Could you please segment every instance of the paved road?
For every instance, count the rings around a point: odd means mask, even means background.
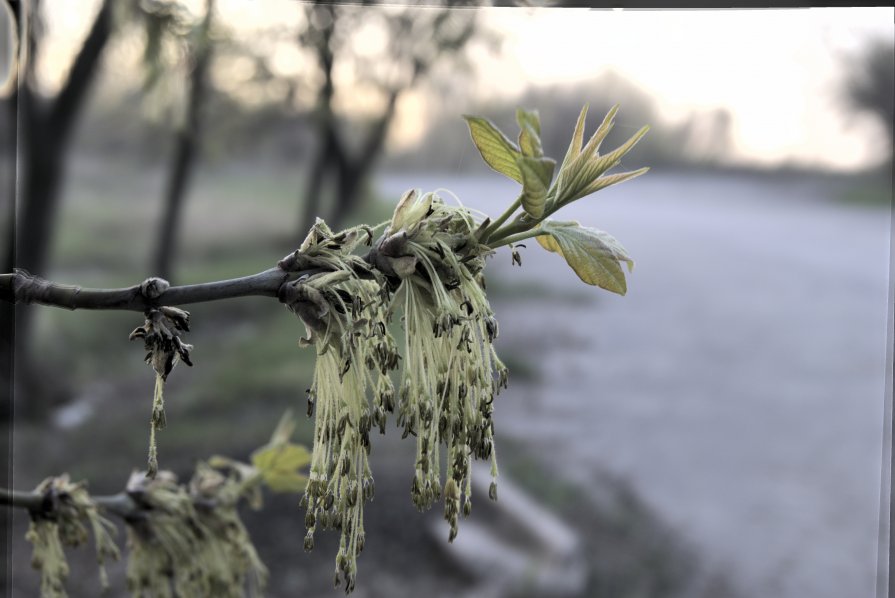
[[[530,438],[566,474],[586,483],[593,465],[606,466],[632,480],[645,499],[717,563],[727,567],[749,595],[791,598],[874,595],[883,427],[890,222],[888,210],[849,207],[829,201],[830,190],[819,182],[768,180],[730,176],[650,175],[607,191],[568,209],[568,217],[616,234],[638,262],[624,299],[593,289],[591,299],[552,306],[540,300],[498,305],[503,344],[528,347],[545,374],[539,384],[512,386],[496,407],[500,432]],[[464,202],[496,215],[517,189],[496,176],[471,179],[444,177],[384,178],[380,189],[396,198],[405,187],[450,187]],[[493,266],[501,275],[567,289],[586,289],[560,259],[530,243],[524,254],[524,268],[509,270],[509,256],[499,256]]]

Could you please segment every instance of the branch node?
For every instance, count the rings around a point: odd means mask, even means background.
[[[156,277],[150,277],[143,281],[140,286],[140,293],[146,298],[150,300],[156,300],[166,291],[170,288],[170,283],[162,278]]]

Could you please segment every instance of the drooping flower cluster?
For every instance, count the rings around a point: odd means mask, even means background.
[[[164,386],[168,376],[180,360],[192,367],[190,356],[192,345],[184,343],[180,338],[182,334],[189,331],[189,312],[173,307],[163,306],[147,310],[144,325],[135,329],[130,335],[130,340],[143,339],[146,352],[145,362],[155,370],[156,376],[150,424],[150,438],[147,477],[154,478],[158,470],[156,431],[163,429],[166,425],[164,406]]]
[[[132,595],[138,598],[186,596],[212,596],[226,598],[262,595],[269,575],[240,517],[238,506],[244,499],[253,509],[261,509],[262,487],[278,492],[298,492],[305,487],[306,477],[300,472],[311,460],[307,448],[289,441],[296,424],[288,411],[280,421],[269,442],[252,453],[250,464],[218,455],[198,464],[188,484],[179,484],[171,471],[160,470],[155,478],[148,478],[140,470],[132,473],[124,493],[101,497],[91,497],[84,482],[72,483],[66,474],[44,480],[35,490],[37,500],[28,505],[32,519],[26,538],[33,546],[32,565],[41,571],[41,597],[63,598],[67,595],[64,584],[69,572],[65,549],[87,544],[89,530],[93,535],[102,588],[109,588],[104,563],[121,555],[114,540],[117,529],[101,512],[113,513],[125,521],[128,541],[127,586]]]
[[[494,397],[507,382],[507,370],[497,356],[492,344],[497,335],[497,324],[484,291],[484,257],[488,250],[475,245],[476,223],[466,209],[445,204],[436,194],[410,191],[402,199],[381,245],[399,255],[391,259],[411,261],[399,275],[403,279],[395,297],[404,310],[405,362],[401,378],[398,406],[398,422],[405,436],[415,435],[417,445],[415,470],[411,491],[414,504],[421,510],[428,508],[443,495],[445,519],[450,523],[449,541],[456,538],[459,512],[468,515],[471,510],[471,485],[470,466],[472,459],[490,459],[493,478],[497,477],[496,451],[494,446],[492,414]],[[441,446],[445,447],[447,469],[443,488],[440,472]],[[496,482],[492,481],[489,495],[496,499]]]
[[[160,471],[155,479],[150,479],[135,471],[128,484],[127,493],[145,515],[128,521],[127,532],[130,554],[127,570],[128,589],[135,597],[176,596],[216,596],[235,598],[244,596],[246,587],[252,597],[260,595],[266,583],[268,571],[260,559],[238,514],[237,504],[251,489],[256,473],[247,466],[232,468],[226,473],[206,463],[200,463],[188,487],[177,483],[176,477],[169,471]]]
[[[498,328],[484,292],[482,271],[489,248],[476,244],[476,224],[468,209],[446,205],[436,194],[410,191],[402,198],[387,229],[364,260],[351,254],[363,240],[373,241],[369,230],[355,229],[335,234],[319,220],[299,249],[279,263],[285,271],[320,270],[281,287],[279,299],[305,322],[309,337],[301,342],[316,347],[317,357],[313,382],[308,391],[309,415],[315,410],[314,446],[308,484],[303,502],[307,505],[305,548],[311,550],[317,527],[341,529],[335,581],[351,592],[356,578],[356,558],[364,546],[363,502],[372,498],[375,486],[368,462],[371,426],[385,431],[387,414],[396,410],[398,427],[416,438],[416,460],[412,485],[412,501],[423,510],[444,495],[445,517],[451,526],[450,540],[457,535],[458,515],[471,512],[471,460],[491,459],[493,477],[498,474],[491,417],[493,398],[507,382],[507,371],[491,347]],[[392,309],[402,309],[405,338],[404,364],[397,398],[389,373],[398,366],[399,356],[388,328]],[[442,483],[441,446],[446,453],[447,471]],[[497,498],[494,482],[488,494]]]
[[[361,239],[352,233],[335,235],[319,220],[301,248],[287,260],[292,264],[335,267],[334,271],[303,277],[281,290],[281,300],[305,322],[309,337],[301,342],[315,347],[317,355],[313,381],[308,391],[309,416],[315,411],[314,447],[306,492],[303,501],[307,506],[305,548],[312,550],[316,528],[341,530],[341,538],[336,561],[335,584],[345,583],[346,592],[353,589],[356,577],[356,557],[364,548],[363,503],[373,498],[374,484],[368,461],[371,427],[376,424],[383,431],[387,413],[394,408],[394,389],[388,373],[398,365],[398,357],[394,341],[388,331],[388,293],[385,279],[362,279],[355,270],[374,276],[364,263],[349,253]],[[367,395],[368,389],[373,393],[372,409]]]
[[[118,560],[119,552],[112,537],[115,527],[102,516],[88,494],[85,483],[72,483],[67,475],[45,479],[34,491],[44,496],[50,507],[47,513],[33,512],[26,538],[33,546],[32,566],[41,571],[41,597],[63,597],[67,595],[63,585],[69,570],[63,547],[74,547],[88,543],[88,532],[85,521],[89,524],[94,540],[102,588],[108,588],[108,581],[104,565],[107,560]]]

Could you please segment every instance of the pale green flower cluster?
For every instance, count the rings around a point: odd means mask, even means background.
[[[146,514],[128,523],[127,534],[130,553],[127,570],[127,587],[135,597],[214,596],[230,598],[243,597],[247,588],[251,596],[260,595],[267,581],[268,571],[260,559],[238,514],[237,504],[254,483],[256,472],[247,467],[230,469],[229,474],[204,463],[200,463],[188,487],[178,484],[175,476],[167,471],[160,471],[155,479],[149,479],[138,472],[132,476],[127,492]]]
[[[101,508],[109,509],[125,519],[128,543],[127,586],[132,595],[139,598],[202,596],[237,598],[262,595],[268,574],[239,515],[238,506],[244,499],[255,509],[261,508],[261,488],[265,487],[277,492],[298,492],[305,487],[306,477],[300,473],[311,458],[305,447],[289,442],[296,423],[287,411],[268,443],[253,453],[250,464],[219,456],[198,463],[189,485],[178,484],[176,475],[161,469],[154,479],[137,470],[130,476],[125,493],[109,497],[91,498],[84,483],[71,483],[66,474],[43,481],[34,492],[40,496],[39,507],[31,509],[32,523],[25,538],[33,544],[32,565],[41,570],[41,597],[64,598],[66,594],[64,586],[69,570],[64,548],[87,544],[89,527],[93,534],[102,587],[109,587],[103,563],[109,559],[118,560],[119,552],[114,540],[115,526],[99,514]]]
[[[32,566],[41,571],[41,597],[61,598],[67,595],[64,589],[64,580],[68,577],[69,570],[63,547],[75,547],[88,543],[87,521],[93,534],[102,588],[108,588],[108,581],[104,565],[107,559],[116,560],[121,556],[112,537],[115,527],[101,515],[89,495],[84,482],[72,483],[67,475],[45,479],[35,490],[46,498],[52,508],[45,513],[32,513],[32,518],[26,538],[33,545]]]
[[[332,271],[301,278],[281,291],[281,300],[305,322],[309,334],[302,344],[315,346],[317,353],[313,382],[308,390],[309,416],[315,411],[314,447],[304,502],[307,507],[305,549],[313,549],[316,528],[341,530],[341,538],[336,561],[335,584],[344,583],[347,592],[354,588],[356,576],[356,557],[364,548],[363,503],[373,498],[374,484],[368,461],[371,428],[374,424],[384,431],[387,413],[394,409],[394,389],[388,373],[398,365],[396,346],[387,328],[389,296],[386,279],[378,278],[351,253],[360,241],[359,234],[348,232],[335,235],[322,221],[318,221],[299,250],[286,260],[308,267],[337,267]],[[368,389],[373,396],[372,403],[368,398]]]
[[[497,324],[484,291],[484,254],[490,250],[475,244],[473,234],[477,226],[468,210],[445,204],[437,194],[412,191],[405,195],[386,234],[388,238],[406,235],[403,260],[410,256],[417,266],[411,271],[408,267],[395,298],[403,307],[406,351],[398,404],[398,422],[405,436],[416,436],[416,466],[411,491],[413,502],[422,511],[444,496],[444,516],[451,526],[449,540],[456,538],[459,512],[469,515],[471,509],[471,487],[470,464],[472,459],[491,459],[492,476],[497,477],[496,451],[494,446],[492,414],[494,396],[507,382],[507,370],[495,353],[492,343],[497,334]],[[444,488],[440,470],[442,445],[447,455]],[[493,481],[490,495],[495,496],[496,488]]]
[[[368,229],[353,229],[335,234],[320,220],[315,224],[301,248],[279,263],[284,270],[320,270],[281,287],[280,299],[305,322],[309,337],[302,343],[316,347],[317,357],[313,382],[308,391],[309,415],[315,410],[314,446],[304,503],[307,507],[305,549],[312,549],[317,527],[340,529],[341,539],[336,561],[335,583],[352,591],[357,574],[356,557],[364,547],[363,503],[373,497],[374,487],[368,460],[372,425],[384,432],[388,413],[397,411],[397,425],[416,439],[416,457],[411,492],[413,503],[425,510],[443,496],[451,541],[456,536],[459,512],[471,513],[471,460],[491,459],[493,477],[498,475],[491,417],[494,396],[507,382],[507,371],[491,347],[498,327],[484,292],[483,261],[490,249],[475,242],[477,224],[467,209],[448,205],[434,193],[421,194],[413,189],[404,195],[385,231],[364,260],[352,254],[362,241],[373,241]],[[400,361],[389,327],[392,310],[403,310],[404,360],[397,399],[389,374]],[[442,446],[448,467],[442,483],[441,466]],[[496,499],[494,483],[489,494]]]

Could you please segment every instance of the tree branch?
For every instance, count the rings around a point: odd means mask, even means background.
[[[17,270],[13,273],[0,275],[0,300],[17,303],[35,303],[69,309],[123,310],[140,311],[159,306],[172,306],[213,301],[246,296],[258,296],[277,297],[281,285],[313,271],[286,272],[278,266],[253,275],[220,281],[171,287],[156,293],[146,292],[147,283],[119,289],[96,289],[57,284],[22,270]],[[162,279],[147,279],[158,281]]]
[[[50,493],[43,494],[36,492],[26,492],[0,488],[0,504],[25,509],[36,515],[51,515],[56,506]],[[142,518],[149,509],[141,505],[126,492],[120,492],[114,495],[98,496],[90,496],[91,501],[98,507],[106,512],[117,516],[128,522]],[[209,506],[203,503],[196,506]]]

